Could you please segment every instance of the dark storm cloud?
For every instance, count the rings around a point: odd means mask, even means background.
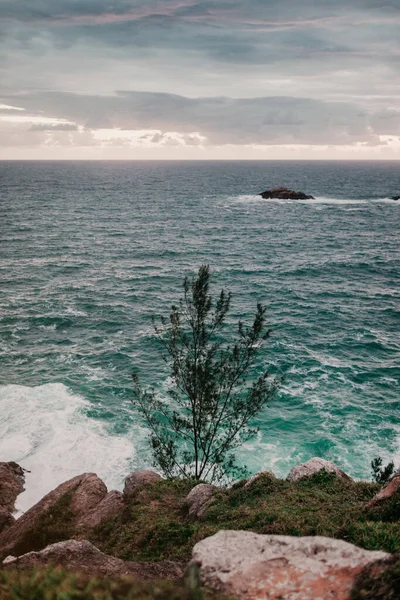
[[[2,98],[6,102],[19,104],[31,112],[43,110],[45,114],[54,118],[65,118],[89,129],[111,128],[124,130],[149,129],[163,132],[174,131],[186,134],[197,132],[206,137],[208,145],[241,144],[351,144],[358,141],[366,143],[379,143],[378,133],[386,133],[387,120],[394,122],[399,133],[400,113],[369,115],[357,106],[351,104],[326,102],[302,98],[276,97],[245,99],[235,99],[223,97],[193,99],[171,94],[121,92],[115,96],[96,96],[55,93],[42,93]]]

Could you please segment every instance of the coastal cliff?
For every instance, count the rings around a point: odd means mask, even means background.
[[[305,590],[314,590],[322,598],[395,598],[397,593],[395,574],[399,568],[400,535],[400,475],[396,475],[385,488],[374,483],[354,481],[333,463],[316,458],[293,468],[285,480],[277,478],[267,470],[226,489],[192,481],[164,480],[151,471],[131,473],[127,478],[124,492],[109,491],[96,474],[82,474],[56,488],[18,519],[8,523],[0,535],[0,556],[3,562],[0,578],[0,600],[8,597],[3,593],[16,577],[28,581],[33,569],[46,570],[55,565],[62,567],[57,585],[64,585],[69,573],[77,573],[83,582],[96,576],[99,589],[109,585],[107,577],[121,585],[121,577],[129,576],[138,588],[138,596],[120,596],[124,598],[157,598],[154,580],[162,580],[165,597],[196,598],[194,588],[207,587],[211,598],[221,595],[247,600],[258,598],[313,598]],[[22,478],[24,473],[15,466],[7,468],[0,466],[0,491],[8,488],[11,472]],[[385,596],[368,596],[368,587],[375,589],[385,586]]]

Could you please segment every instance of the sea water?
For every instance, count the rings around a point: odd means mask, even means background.
[[[400,163],[301,162],[0,162],[1,253],[0,287],[0,460],[15,460],[30,471],[18,507],[23,511],[62,481],[85,471],[96,471],[110,487],[120,488],[128,471],[152,466],[145,423],[133,412],[131,378],[133,369],[160,394],[164,394],[168,376],[151,325],[151,315],[168,315],[169,307],[181,297],[183,276],[194,274],[202,263],[210,263],[215,292],[223,288],[233,292],[232,312],[225,332],[230,336],[239,317],[250,323],[257,301],[267,305],[267,321],[273,332],[258,366],[286,379],[277,397],[258,417],[259,434],[239,451],[239,460],[253,472],[266,468],[284,477],[293,465],[316,455],[334,461],[355,478],[370,478],[370,461],[376,456],[400,462],[399,379],[399,241],[400,203],[389,199],[400,192]],[[281,185],[315,195],[315,201],[263,200],[257,193]]]

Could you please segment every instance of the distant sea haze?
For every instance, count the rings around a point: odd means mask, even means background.
[[[15,460],[31,471],[19,507],[22,511],[63,480],[85,471],[96,471],[110,487],[119,487],[129,470],[152,466],[145,427],[130,407],[132,369],[163,395],[168,375],[151,328],[151,315],[167,315],[171,304],[179,299],[183,277],[196,271],[201,263],[211,264],[215,292],[223,288],[233,291],[232,315],[227,327],[228,336],[239,317],[249,321],[258,301],[268,305],[268,324],[274,331],[258,368],[285,375],[285,383],[276,399],[259,418],[260,434],[239,452],[239,459],[253,471],[267,468],[284,477],[294,464],[316,456],[332,460],[354,477],[370,478],[370,461],[377,456],[400,463],[399,378],[399,243],[400,203],[389,198],[400,193],[399,163],[311,162],[28,162],[0,162],[1,257],[0,322],[0,460]],[[315,201],[264,200],[256,194],[279,185],[314,195]]]

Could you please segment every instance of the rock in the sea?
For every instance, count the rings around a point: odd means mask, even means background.
[[[23,547],[25,551],[38,549],[33,534],[40,524],[41,520],[57,503],[66,498],[68,502],[68,507],[73,517],[71,525],[75,524],[98,505],[107,493],[107,488],[104,483],[96,474],[86,473],[75,477],[59,486],[48,494],[35,505],[28,510],[0,535],[0,555],[4,556],[15,553],[14,550]]]
[[[137,471],[131,473],[125,478],[124,495],[129,496],[133,495],[139,487],[150,485],[162,480],[162,477],[158,474],[152,471]]]
[[[303,200],[314,199],[313,195],[308,195],[302,192],[297,192],[284,187],[279,187],[277,188],[273,188],[259,194],[262,198],[267,199],[282,199]]]
[[[96,528],[104,521],[112,518],[122,513],[124,506],[124,498],[122,493],[118,491],[111,491],[89,512],[83,515],[76,524],[76,532],[88,532]]]
[[[198,517],[202,516],[206,509],[216,490],[215,486],[208,484],[199,484],[194,487],[186,497],[183,502],[183,507],[187,509],[189,516]]]
[[[31,552],[16,558],[9,555],[3,562],[4,567],[15,567],[27,569],[33,569],[47,567],[48,565],[59,566],[75,571],[106,576],[111,575],[132,575],[147,579],[161,578],[178,579],[182,574],[182,569],[178,564],[170,561],[157,563],[137,563],[123,560],[104,554],[88,541],[68,540],[50,545],[39,552]]]
[[[353,480],[334,463],[317,457],[315,457],[305,462],[292,468],[287,477],[288,481],[294,482],[311,477],[317,473],[324,470],[329,473],[337,476],[338,477],[351,481]]]
[[[354,581],[365,566],[375,561],[390,558],[387,553],[366,551],[344,541],[322,537],[297,537],[266,535],[261,535],[245,531],[221,531],[214,535],[196,544],[193,550],[191,564],[199,569],[201,584],[216,590],[227,596],[232,596],[240,600],[343,600],[349,600]]]
[[[372,507],[383,501],[391,499],[400,489],[400,473],[394,476],[374,497],[368,504],[367,507]]]
[[[400,200],[400,196],[393,196],[392,199],[396,201]]]
[[[16,462],[0,462],[0,507],[12,512],[15,510],[15,502],[18,496],[24,489],[25,478],[23,469]]]
[[[255,483],[262,480],[267,480],[276,479],[275,475],[272,472],[268,471],[260,471],[252,476],[245,484],[243,487],[245,489],[249,488]]]

